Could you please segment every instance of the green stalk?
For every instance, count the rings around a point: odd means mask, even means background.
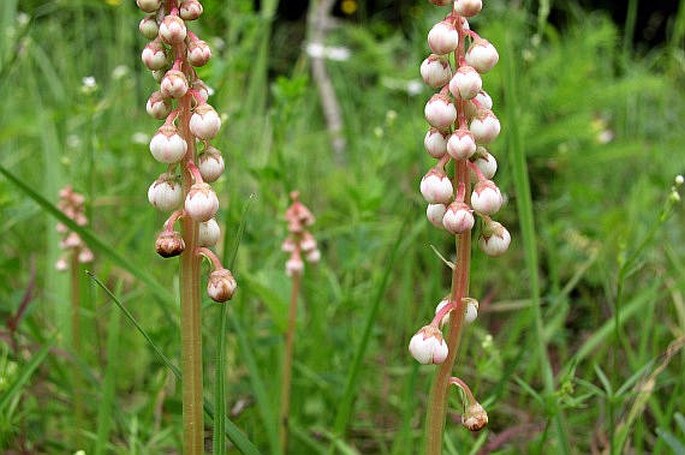
[[[455,309],[451,313],[447,343],[449,351],[447,359],[440,365],[433,383],[426,422],[426,440],[425,455],[440,455],[442,451],[442,444],[447,406],[447,396],[449,389],[449,382],[456,359],[460,342],[465,310],[463,298],[467,296],[469,284],[469,275],[471,252],[471,230],[456,236],[456,244],[457,260],[453,269],[450,300],[458,303]],[[456,163],[454,184],[456,188],[460,182],[469,182],[470,177],[467,165],[463,159]],[[469,189],[467,184],[466,195],[470,194]]]
[[[288,322],[285,341],[283,367],[281,390],[281,404],[279,418],[279,426],[280,430],[279,437],[280,439],[281,453],[287,453],[288,423],[288,419],[290,408],[290,403],[293,355],[294,341],[296,325],[297,302],[301,283],[301,274],[295,273],[292,278],[292,286]]]
[[[202,455],[204,446],[203,401],[202,365],[201,308],[200,285],[200,257],[196,251],[198,247],[198,223],[188,216],[181,219],[183,237],[186,247],[180,262],[181,332],[182,350],[181,355],[183,418],[183,441],[185,455]],[[179,132],[188,144],[187,158],[195,160],[195,140],[189,129],[189,122],[191,114],[191,95],[185,95],[180,102]],[[188,191],[193,180],[188,168],[184,167],[183,183],[185,195]]]
[[[216,364],[215,395],[215,411],[216,415],[221,416],[225,415],[226,405],[226,388],[225,381],[226,377],[225,362],[225,338],[228,310],[229,306],[226,304],[219,304],[219,332],[217,337]],[[221,418],[217,418],[214,425],[213,453],[218,454],[226,453],[225,421]]]
[[[82,396],[83,394],[83,380],[80,369],[81,341],[80,319],[81,307],[80,278],[80,264],[78,258],[78,251],[74,250],[71,254],[70,261],[71,306],[71,342],[72,354],[75,359],[72,371],[72,384],[73,388],[72,393],[74,410],[73,441],[76,447],[81,447],[81,442],[80,433],[84,421]]]

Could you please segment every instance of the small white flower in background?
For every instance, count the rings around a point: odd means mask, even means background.
[[[318,42],[308,42],[305,46],[305,52],[310,58],[319,59],[323,58],[334,61],[345,61],[349,60],[351,53],[349,49],[345,47],[326,46]]]
[[[125,65],[118,65],[113,69],[112,74],[112,78],[115,80],[120,80],[124,78],[130,74],[130,69]]]
[[[82,78],[82,81],[81,92],[85,94],[90,94],[96,91],[97,89],[97,84],[96,79],[92,76],[87,76]]]
[[[136,144],[143,144],[148,145],[150,139],[149,135],[143,132],[134,132],[131,137],[131,141]]]

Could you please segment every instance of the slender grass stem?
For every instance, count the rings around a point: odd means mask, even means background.
[[[225,336],[228,312],[229,306],[225,304],[219,304],[219,310],[220,314],[219,319],[219,332],[217,338],[216,363],[215,398],[216,396],[215,413],[219,416],[225,415],[226,402],[225,397],[226,392],[225,379],[226,374],[225,367]],[[225,422],[223,418],[217,418],[214,425],[213,453],[218,454],[222,454],[226,452]]]
[[[447,341],[449,352],[447,359],[440,366],[434,380],[430,396],[428,413],[426,423],[426,440],[425,455],[440,455],[442,451],[442,444],[445,422],[449,384],[459,347],[465,311],[463,298],[467,296],[469,284],[469,275],[471,252],[471,230],[456,236],[456,246],[457,260],[453,270],[450,300],[457,303],[456,307],[451,316],[449,326],[449,333]],[[456,164],[455,179],[455,187],[460,182],[469,182],[469,174],[466,162],[461,161]],[[470,194],[468,187],[465,194]]]
[[[84,419],[83,400],[82,402],[83,390],[83,380],[80,369],[80,363],[78,358],[81,354],[81,303],[80,280],[80,264],[78,258],[78,251],[74,250],[71,255],[70,260],[71,314],[71,347],[75,360],[72,372],[73,400],[74,414],[73,437],[73,442],[77,447],[81,447],[81,440],[80,436]]]
[[[279,417],[279,427],[280,431],[279,436],[282,453],[287,453],[288,425],[288,418],[290,410],[290,400],[292,371],[293,353],[296,324],[297,302],[301,284],[301,274],[295,273],[292,278],[292,286],[287,329],[286,334],[284,350],[283,368],[281,388],[281,403]]]
[[[182,352],[181,358],[183,414],[184,455],[199,455],[203,454],[204,438],[203,411],[202,353],[201,318],[200,277],[200,257],[196,252],[198,245],[198,224],[191,217],[187,216],[182,219],[182,232],[186,248],[181,257],[180,283],[181,303],[181,330]],[[180,102],[179,131],[188,144],[188,156],[194,159],[195,149],[195,140],[189,129],[189,123],[191,112],[191,95],[185,95]],[[184,189],[186,194],[192,183],[192,175],[185,168],[183,178]]]

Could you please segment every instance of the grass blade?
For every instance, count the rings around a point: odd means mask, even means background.
[[[89,229],[78,225],[71,219],[62,213],[58,208],[11,173],[4,167],[0,164],[0,174],[4,175],[9,181],[33,200],[44,210],[52,215],[71,230],[77,233],[88,245],[93,250],[97,253],[110,258],[113,262],[136,276],[139,280],[143,282],[161,299],[165,301],[175,301],[174,296],[153,277],[127,259],[121,254],[104,242]]]
[[[178,380],[182,380],[182,376],[180,371],[161,350],[141,326],[130,312],[111,291],[99,279],[96,275],[89,271],[86,271],[89,276],[112,300],[150,345],[154,351],[167,368],[169,368]],[[225,433],[232,442],[243,454],[250,455],[260,455],[259,451],[237,426],[224,415],[224,424],[226,428]],[[215,415],[214,408],[208,400],[204,398],[204,410],[212,420],[216,420]]]
[[[13,383],[8,387],[6,392],[0,397],[0,412],[4,412],[6,407],[14,397],[29,380],[34,372],[40,365],[44,361],[53,345],[54,337],[53,337],[37,352],[33,356],[29,362]]]
[[[415,217],[412,211],[405,218],[402,227],[398,230],[398,235],[387,256],[387,259],[383,262],[384,272],[380,283],[376,289],[376,294],[368,310],[365,326],[360,340],[355,351],[351,367],[349,371],[342,398],[336,414],[333,435],[335,439],[344,433],[350,418],[359,375],[361,370],[362,362],[368,346],[374,324],[378,314],[379,307],[389,283],[390,276],[402,241],[405,237],[405,232],[409,224],[410,220]]]

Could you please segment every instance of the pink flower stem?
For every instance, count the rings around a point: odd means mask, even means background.
[[[467,404],[470,405],[477,403],[477,402],[470,388],[464,381],[457,377],[451,377],[449,380],[449,384],[455,385],[463,390],[466,397]]]
[[[224,268],[220,260],[213,251],[205,247],[199,247],[197,250],[197,254],[205,257],[211,261],[214,270],[220,270]]]
[[[288,324],[285,336],[284,355],[281,388],[281,398],[279,418],[278,422],[279,426],[279,434],[281,453],[285,454],[289,452],[287,451],[288,431],[288,417],[290,413],[290,405],[292,374],[292,369],[296,323],[297,302],[301,284],[302,273],[292,273],[292,285],[288,317]],[[299,254],[299,245],[293,254]]]
[[[465,197],[466,189],[464,182],[459,182],[458,185],[457,193],[455,199],[456,202],[464,202]]]
[[[430,325],[438,327],[441,321],[449,312],[453,311],[456,307],[456,302],[449,302],[435,314],[435,316],[431,322]]]
[[[188,171],[192,176],[193,179],[195,183],[203,183],[203,179],[199,170],[197,166],[194,161],[194,154],[193,152],[191,159],[189,159],[186,163],[186,167]]]
[[[471,230],[456,236],[455,240],[457,260],[453,269],[451,291],[449,300],[455,304],[454,312],[450,318],[449,331],[447,339],[448,351],[448,357],[439,367],[432,387],[426,421],[426,430],[425,455],[441,455],[447,405],[447,396],[449,383],[457,355],[461,337],[461,331],[464,320],[466,303],[463,299],[468,295],[471,250]],[[469,194],[470,180],[469,170],[465,160],[458,160],[455,167],[454,186],[465,185],[465,194]],[[455,52],[455,61],[459,61],[459,57],[464,55],[464,40],[465,32],[462,21],[457,20],[456,25],[459,35],[459,45]],[[460,123],[465,120],[464,100],[457,100],[458,119]],[[466,203],[470,202],[466,196]]]
[[[176,221],[185,215],[185,211],[183,210],[175,210],[169,217],[165,222],[164,225],[164,230],[168,232],[173,232]]]
[[[479,181],[489,180],[484,176],[484,175],[479,167],[474,163],[470,161],[468,161],[468,166],[476,175]]]

